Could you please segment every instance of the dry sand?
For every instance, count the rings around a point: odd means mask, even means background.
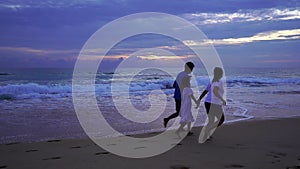
[[[121,157],[110,153],[102,149],[96,145],[89,139],[81,140],[54,140],[45,142],[29,143],[13,143],[0,145],[0,168],[15,169],[19,168],[22,169],[26,168],[31,169],[45,169],[49,168],[62,169],[135,169],[183,169],[187,168],[196,169],[246,168],[253,169],[263,169],[267,168],[272,169],[296,169],[300,168],[300,136],[299,132],[300,126],[300,118],[286,118],[284,119],[256,120],[238,122],[224,125],[217,129],[213,136],[213,139],[203,144],[199,144],[197,141],[201,127],[193,129],[194,135],[186,137],[182,142],[169,151],[163,154],[154,157],[142,159],[133,159]]]

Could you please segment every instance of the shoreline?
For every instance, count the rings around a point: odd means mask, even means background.
[[[0,144],[1,145],[21,144],[28,144],[35,143],[46,142],[54,140],[83,140],[90,139],[82,129],[82,133],[79,133],[75,135],[71,135],[66,137],[60,138],[62,137],[52,137],[41,139],[34,140],[14,141],[11,140],[7,141],[2,141]],[[287,119],[300,119],[300,115],[291,116],[285,117],[280,117],[276,116],[272,117],[256,117],[248,115],[250,116],[248,117],[247,117],[235,120],[226,121],[223,125],[234,125],[237,123],[241,123],[248,122],[276,120]],[[134,136],[145,135],[158,134],[166,130],[164,128],[161,128],[157,129],[153,129],[141,131],[130,131],[124,134],[127,135]],[[192,126],[192,130],[198,130],[203,127],[203,124],[200,125]],[[172,127],[174,128],[170,128],[170,131],[177,129],[177,127]],[[106,137],[110,138],[110,135]]]
[[[57,100],[49,98],[38,100],[32,100],[0,101],[1,116],[0,119],[1,124],[0,129],[1,133],[0,144],[16,142],[37,142],[55,139],[84,138],[88,138],[79,123],[75,110],[74,110],[71,98],[65,98],[59,101],[63,104],[58,104]],[[240,121],[244,121],[262,119],[267,119],[293,117],[297,118],[299,115],[299,94],[272,94],[265,91],[272,91],[283,90],[281,86],[278,90],[275,85],[262,88],[232,88],[227,97],[228,101],[228,112],[226,109],[224,113],[230,115],[225,120],[234,120],[229,122],[231,124]],[[108,119],[110,124],[115,125],[120,132],[126,134],[134,135],[139,133],[164,131],[162,123],[162,118],[170,115],[174,110],[173,96],[169,95],[170,103],[161,117],[146,127],[141,123],[134,124],[122,117],[112,115]],[[102,113],[109,114],[116,111],[110,106],[111,100],[105,98],[99,106],[103,111]],[[195,126],[201,126],[204,122],[206,113],[202,105],[202,109],[198,115],[199,117]],[[141,109],[144,106],[139,106],[141,99],[134,103]],[[147,117],[141,116],[142,118],[150,119],[153,117]],[[235,116],[235,112],[238,108],[237,116]],[[252,115],[253,119],[246,119]],[[119,125],[117,124],[124,124],[124,127]],[[244,111],[247,111],[245,117]],[[290,89],[285,90],[290,91]]]
[[[216,130],[212,140],[200,145],[197,140],[201,127],[197,127],[193,128],[194,135],[185,138],[172,149],[162,154],[153,157],[141,159],[131,159],[118,156],[104,150],[96,145],[89,139],[77,139],[51,140],[43,142],[25,143],[1,144],[0,149],[1,158],[0,163],[0,168],[100,168],[157,168],[172,168],[209,168],[211,169],[218,168],[287,168],[296,169],[300,167],[300,137],[296,129],[300,128],[300,117],[295,118],[263,119],[250,120],[229,124],[225,124]],[[142,134],[149,137],[152,134]]]

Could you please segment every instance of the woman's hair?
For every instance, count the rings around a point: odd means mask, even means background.
[[[218,67],[215,67],[214,70],[214,75],[213,82],[219,81],[222,77],[223,76],[223,72],[222,68]]]

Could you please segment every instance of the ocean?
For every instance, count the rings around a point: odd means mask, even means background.
[[[25,68],[23,69],[0,69],[0,143],[23,142],[30,142],[57,139],[85,138],[87,137],[82,128],[74,110],[72,95],[72,79],[73,69],[43,68]],[[96,73],[95,85],[95,92],[98,106],[106,121],[116,130],[124,134],[132,134],[161,131],[165,130],[162,125],[162,119],[167,116],[173,113],[175,108],[174,104],[173,95],[174,90],[172,87],[176,74],[183,70],[170,68],[166,71],[155,69],[146,69],[141,71],[137,74],[133,74],[132,68],[122,72],[100,72]],[[230,123],[243,120],[252,119],[282,118],[300,116],[300,68],[225,68],[226,77],[227,95],[227,101],[228,105],[224,108],[226,116],[226,123]],[[209,81],[206,69],[194,69],[192,80],[192,88],[196,97],[198,97]],[[119,113],[116,107],[118,101],[125,109],[129,106],[135,108],[139,113],[137,118],[142,119],[144,122],[136,122],[127,119]],[[199,126],[203,125],[206,117],[205,111],[202,105],[196,110],[197,119],[194,125]],[[152,114],[143,113],[150,109],[151,105],[160,105],[163,101],[167,101],[163,111]],[[82,86],[84,92],[92,92]],[[149,95],[153,96],[152,101]],[[84,81],[85,74],[82,75]],[[130,106],[126,100],[130,102]]]

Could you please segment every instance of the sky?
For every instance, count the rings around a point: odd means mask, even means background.
[[[192,55],[188,46],[201,46],[207,44],[213,44],[225,67],[299,67],[300,63],[300,1],[296,0],[208,0],[153,0],[149,1],[143,0],[1,0],[0,5],[0,67],[16,68],[31,67],[47,67],[72,68],[75,63],[81,49],[90,36],[105,25],[114,20],[127,15],[142,12],[161,12],[181,17],[194,24],[209,38],[205,41],[190,41],[178,42],[172,38],[155,35],[144,35],[132,37],[121,42],[112,49],[106,56],[101,65],[107,67],[118,64],[127,59],[132,53],[149,48],[163,49],[175,53],[178,57],[149,55],[138,57],[146,63],[156,60],[171,66],[173,60],[185,58],[192,59]],[[96,56],[95,59],[102,56]]]

